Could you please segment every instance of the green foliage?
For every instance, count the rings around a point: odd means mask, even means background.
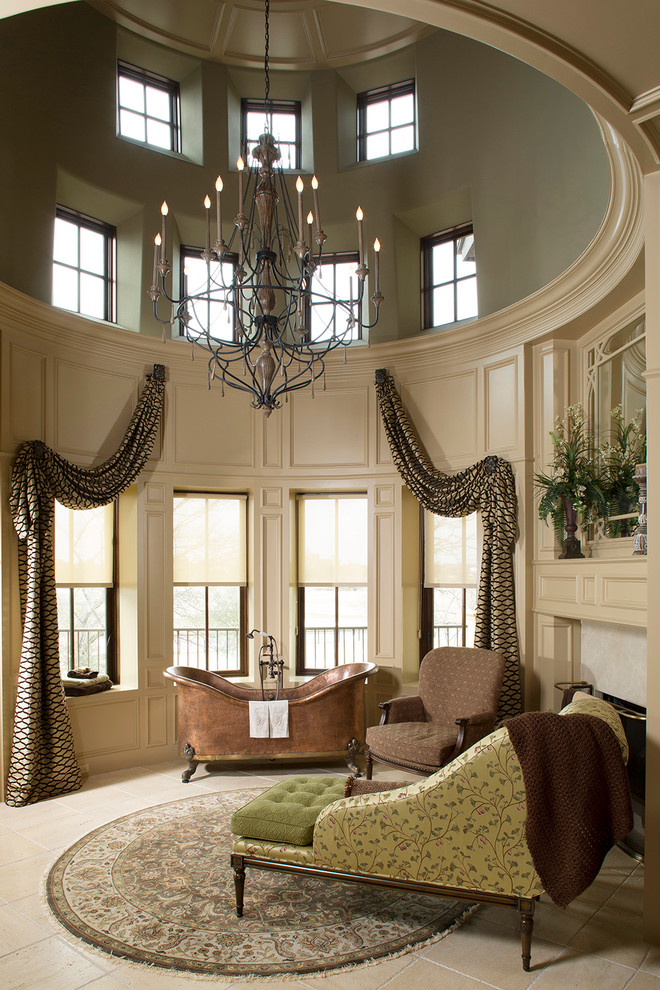
[[[567,408],[564,419],[557,417],[554,430],[549,432],[555,450],[548,474],[540,473],[534,475],[534,485],[541,494],[538,510],[540,518],[547,522],[551,518],[557,539],[561,543],[564,533],[564,497],[571,503],[579,514],[583,526],[595,517],[606,513],[605,482],[600,470],[584,420],[582,404],[575,404]]]
[[[609,439],[601,445],[598,452],[602,469],[606,507],[603,516],[621,515],[634,511],[638,501],[639,489],[634,479],[636,465],[646,461],[646,437],[641,428],[642,410],[638,410],[629,423],[625,422],[621,405],[617,405],[610,413],[614,426]],[[614,520],[608,523],[608,535],[613,536],[629,535],[630,520]]]

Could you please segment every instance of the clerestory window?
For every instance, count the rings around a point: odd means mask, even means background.
[[[267,110],[264,102],[250,99],[241,99],[241,149],[247,156],[247,167],[259,166],[259,162],[252,158],[251,151],[258,143],[260,135],[266,130],[273,135],[281,153],[281,159],[275,164],[285,170],[299,170],[301,166],[301,105],[299,101],[270,101]]]
[[[181,152],[180,103],[179,84],[175,81],[122,61],[117,62],[117,132],[120,137],[139,142],[156,148],[173,152]]]
[[[477,272],[474,235],[472,225],[468,224],[437,233],[421,240],[422,281],[422,322],[424,328],[442,326],[478,317]]]
[[[83,315],[109,321],[115,320],[116,266],[116,231],[114,227],[101,221],[65,207],[57,206],[54,227],[52,285],[52,305]]]
[[[416,128],[415,83],[414,78],[405,81],[360,93],[357,98],[357,113],[358,161],[368,161],[392,156],[416,150]]]

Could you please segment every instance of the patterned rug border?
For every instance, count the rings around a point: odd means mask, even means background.
[[[71,861],[78,849],[95,836],[113,826],[156,809],[186,804],[205,799],[217,798],[221,795],[242,795],[246,802],[269,787],[252,788],[238,788],[226,791],[209,790],[208,794],[196,794],[135,810],[98,826],[79,838],[62,852],[56,853],[47,868],[42,885],[41,898],[47,907],[56,932],[64,928],[66,942],[76,947],[84,944],[85,952],[99,960],[99,966],[107,959],[121,960],[123,966],[136,973],[149,969],[191,979],[217,982],[220,977],[231,983],[265,981],[295,982],[304,977],[325,977],[370,967],[420,951],[440,941],[463,925],[479,908],[480,904],[470,904],[445,927],[427,938],[376,956],[367,957],[354,963],[341,963],[320,967],[316,966],[288,971],[284,970],[272,973],[228,972],[219,967],[217,973],[180,965],[177,961],[162,962],[136,958],[135,954],[103,947],[90,935],[72,926],[57,908],[52,893],[53,874],[63,859]],[[452,899],[437,897],[438,901]]]

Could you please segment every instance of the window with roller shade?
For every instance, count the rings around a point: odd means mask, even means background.
[[[55,574],[58,616],[60,664],[63,677],[73,668],[87,667],[109,676],[113,683],[118,683],[116,656],[116,593],[115,535],[116,503],[96,508],[81,510],[69,509],[56,501],[54,526]]]
[[[368,537],[367,496],[362,494],[302,495],[298,497],[298,606],[297,673],[315,673],[344,663],[361,662],[366,659],[367,617],[367,553]]]
[[[196,667],[220,672],[224,675],[246,675],[247,547],[246,527],[247,507],[247,494],[180,494],[174,496],[173,522],[174,586],[173,590],[174,660],[175,665]]]
[[[473,646],[474,630],[480,555],[477,513],[458,518],[444,517],[423,511],[424,554],[420,659],[431,649],[443,646]]]

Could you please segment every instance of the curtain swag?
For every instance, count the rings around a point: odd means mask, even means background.
[[[56,590],[55,586],[53,526],[55,498],[68,508],[85,509],[111,503],[136,480],[151,454],[160,425],[165,383],[165,366],[156,364],[149,375],[119,448],[109,459],[96,467],[84,468],[71,463],[40,441],[25,442],[19,449],[11,479],[10,505],[14,524],[19,540],[19,578],[23,633],[6,801],[8,805],[21,806],[79,789],[82,781],[75,755],[72,730],[61,681]]]
[[[438,515],[460,517],[479,510],[483,526],[483,544],[475,630],[475,646],[500,652],[505,658],[506,665],[498,715],[503,718],[519,714],[521,707],[520,675],[513,574],[513,549],[517,535],[517,504],[514,476],[510,462],[495,456],[489,456],[456,475],[447,475],[434,467],[422,445],[405,410],[392,378],[385,369],[378,369],[375,382],[382,420],[395,466],[408,487],[424,508]]]

